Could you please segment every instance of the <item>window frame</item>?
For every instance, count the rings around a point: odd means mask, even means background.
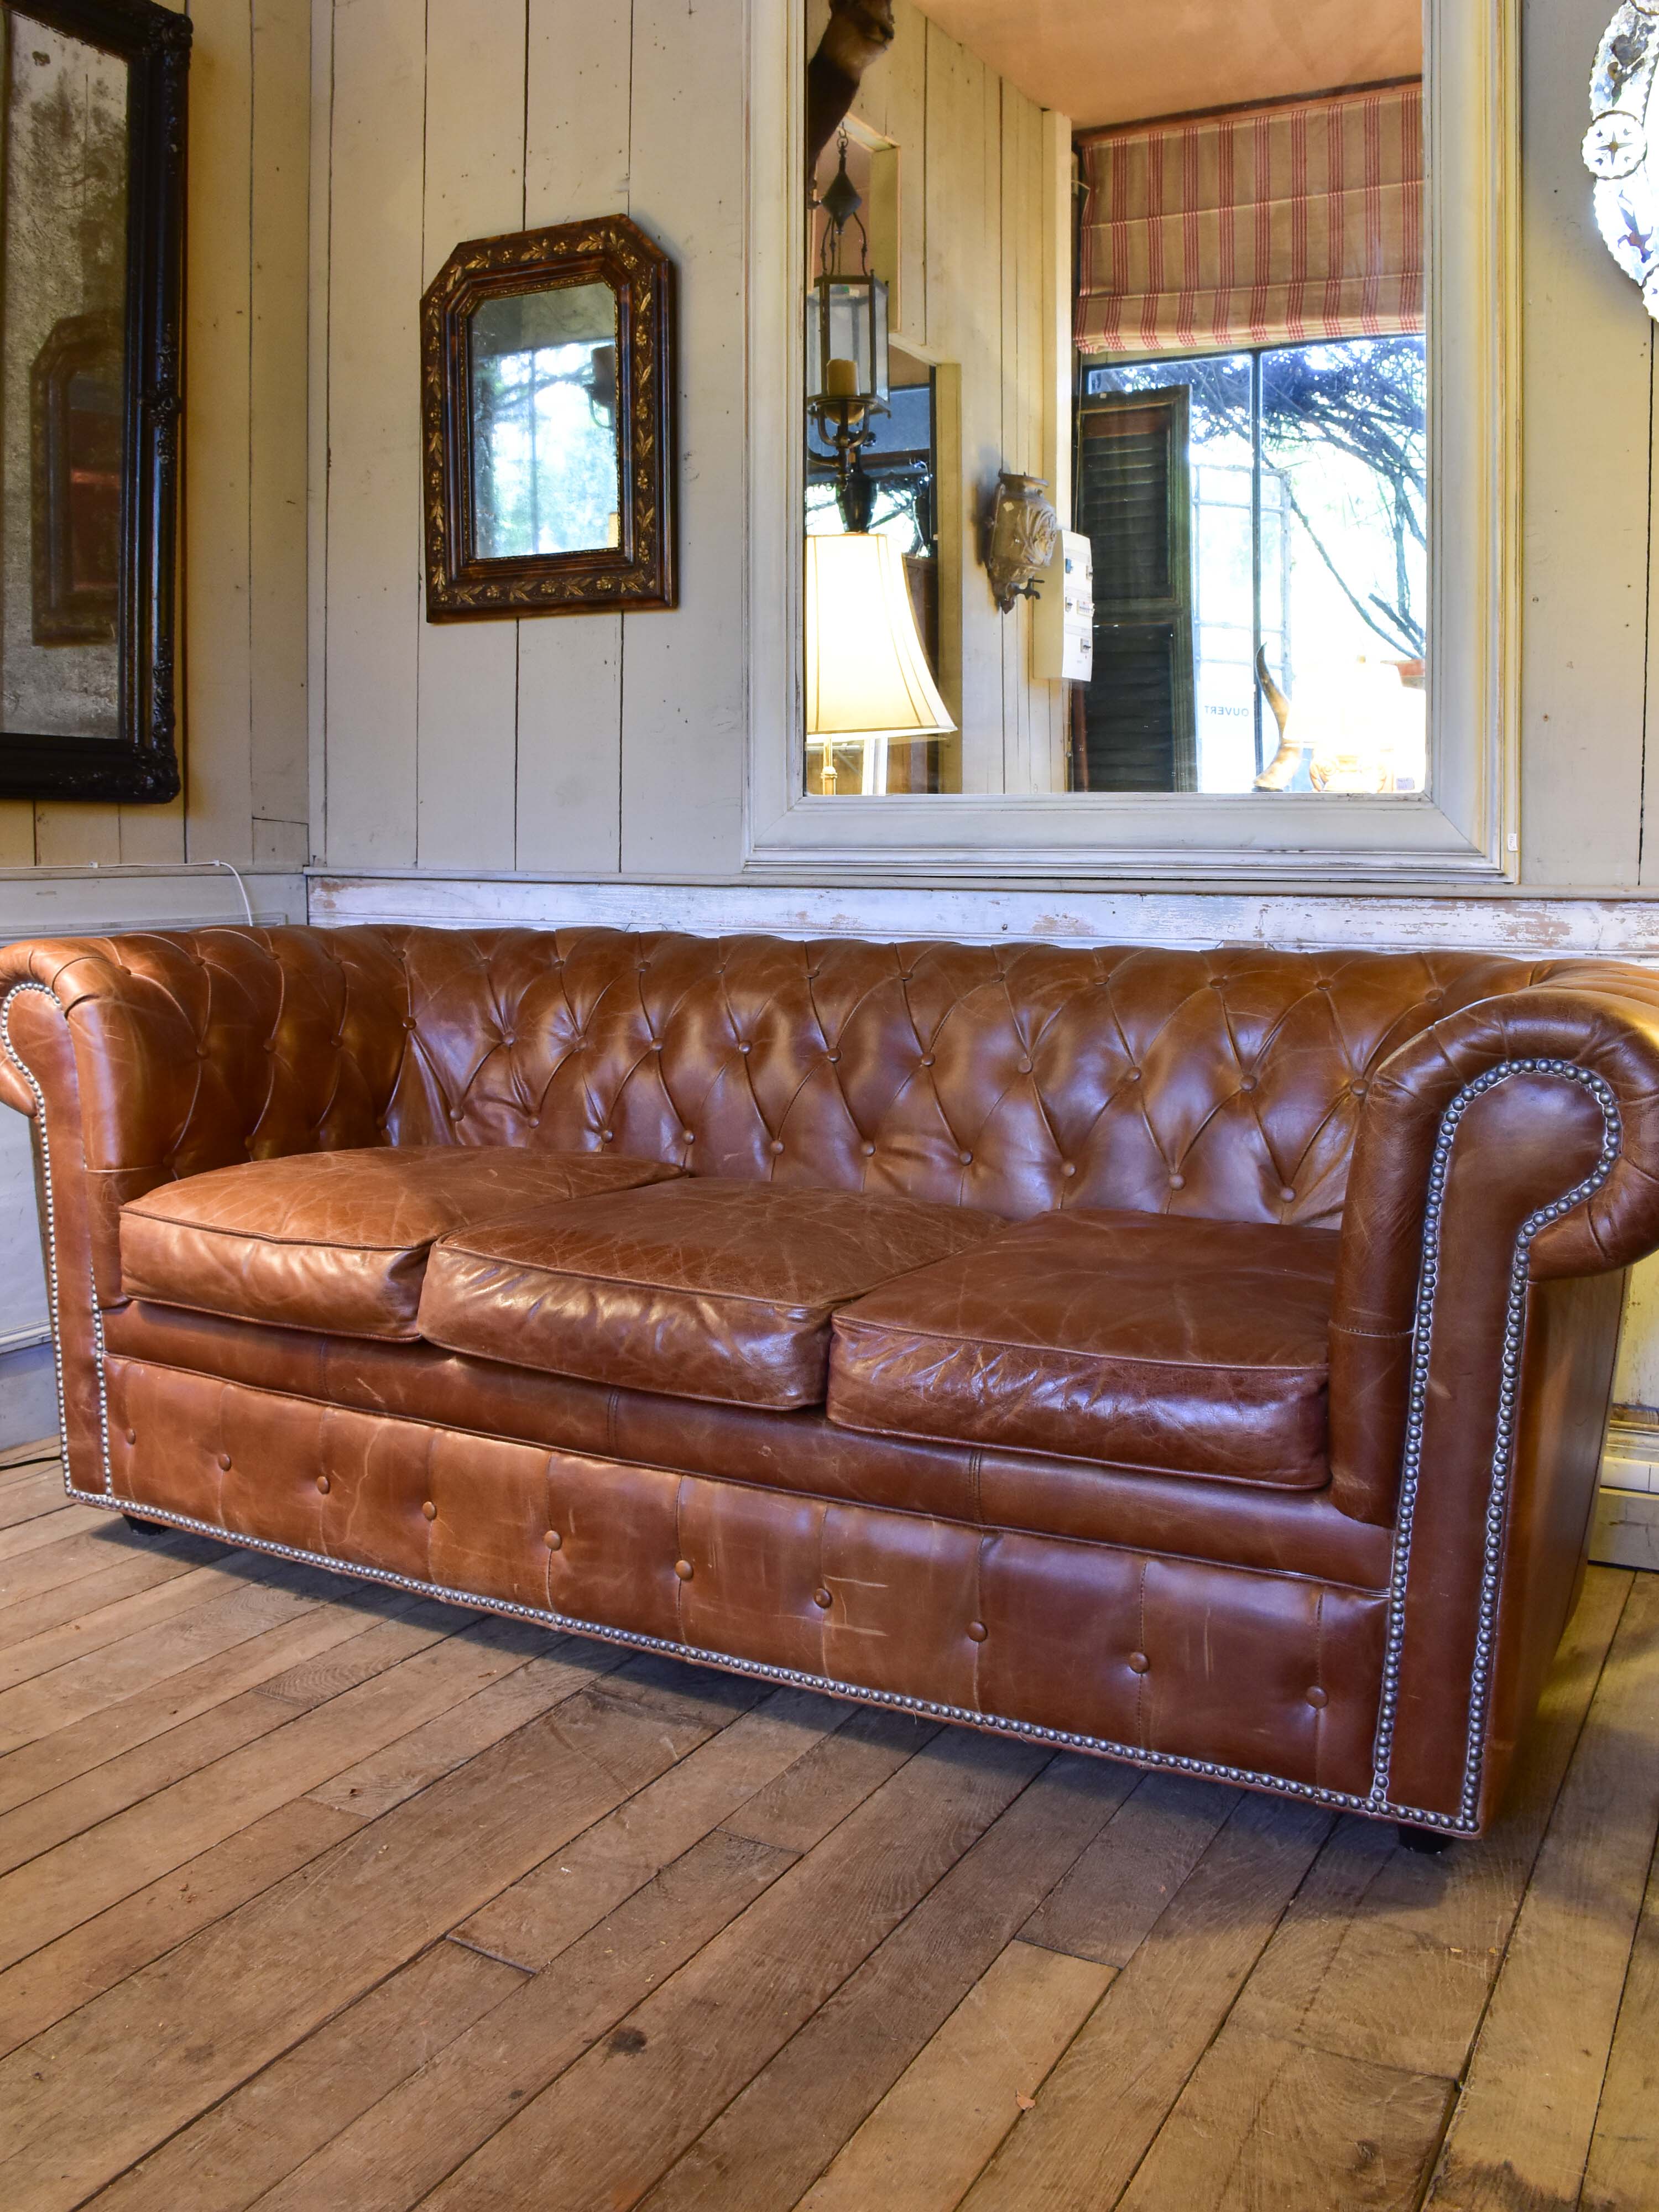
[[[1267,641],[1267,626],[1263,623],[1264,577],[1263,525],[1270,508],[1262,497],[1271,470],[1264,457],[1265,394],[1267,362],[1286,354],[1320,351],[1338,344],[1390,344],[1401,342],[1393,334],[1333,341],[1320,337],[1253,345],[1195,348],[1186,353],[1131,352],[1101,356],[1079,366],[1076,403],[1079,425],[1091,408],[1115,396],[1130,399],[1170,386],[1121,387],[1109,393],[1090,389],[1094,378],[1116,373],[1176,371],[1199,362],[1231,361],[1248,362],[1250,384],[1251,488],[1249,502],[1253,586],[1251,664]],[[1279,733],[1267,731],[1268,716],[1260,684],[1252,684],[1254,733],[1258,775],[1275,752]],[[1194,644],[1194,681],[1197,685],[1200,665],[1199,634],[1204,627],[1202,596],[1195,577],[1192,615]],[[1194,549],[1199,544],[1200,463],[1192,464]],[[1288,601],[1290,565],[1285,562],[1282,582]],[[1283,506],[1279,510],[1281,533],[1287,528]],[[1103,598],[1097,574],[1097,603]],[[1378,644],[1386,647],[1388,641],[1377,632]],[[1282,665],[1277,680],[1286,681]]]
[[[814,797],[805,791],[801,594],[803,501],[804,163],[805,12],[799,0],[750,0],[748,27],[747,447],[746,665],[748,741],[743,872],[749,879],[799,878],[804,870],[891,880],[1146,881],[1215,887],[1229,883],[1439,884],[1514,880],[1517,873],[1520,583],[1519,0],[1426,0],[1425,70],[1429,219],[1430,793],[1412,795],[999,793]],[[1047,382],[1051,406],[1073,386],[1070,359],[1057,361]],[[1071,143],[1045,118],[1056,169]],[[1070,237],[1054,244],[1053,283],[1070,254]]]

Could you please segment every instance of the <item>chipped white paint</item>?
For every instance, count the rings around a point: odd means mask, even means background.
[[[1659,899],[1525,896],[1414,898],[1236,890],[1202,892],[941,887],[843,880],[832,884],[459,877],[408,873],[349,874],[318,871],[311,875],[311,916],[316,922],[418,922],[448,927],[602,925],[623,928],[677,928],[707,935],[740,932],[900,939],[937,938],[981,943],[1012,939],[1200,946],[1253,943],[1287,949],[1463,950],[1536,957],[1614,957],[1659,965]]]

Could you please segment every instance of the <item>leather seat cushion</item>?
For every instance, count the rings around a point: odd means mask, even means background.
[[[1293,1488],[1317,1488],[1328,1480],[1328,1322],[1339,1237],[1336,1232],[1130,1212],[1081,1211],[1046,1216],[1005,1231],[988,1246],[877,1291],[836,1316],[828,1406],[830,1419],[844,1426]]]
[[[246,1321],[361,1337],[415,1340],[422,1279],[435,1239],[464,1225],[509,1217],[547,1202],[673,1178],[678,1170],[655,1162],[600,1155],[531,1153],[517,1148],[445,1146],[358,1149],[285,1157],[221,1168],[160,1187],[122,1207],[119,1234],[124,1295]]]
[[[983,1243],[1001,1224],[993,1218],[951,1206],[847,1192],[729,1182],[707,1177],[541,1209],[529,1217],[448,1237],[434,1252],[421,1302],[421,1331],[429,1342],[458,1352],[616,1386],[700,1400],[790,1409],[823,1402],[832,1311],[888,1280]]]

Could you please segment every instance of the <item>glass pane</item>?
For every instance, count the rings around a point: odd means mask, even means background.
[[[1301,755],[1291,787],[1341,793],[1423,791],[1426,785],[1426,362],[1421,338],[1401,337],[1285,349],[1262,356],[1264,531],[1269,495],[1276,514],[1273,567],[1283,574],[1271,609],[1279,633],[1264,633],[1269,663],[1283,696],[1286,738]]]
[[[1185,387],[1190,396],[1187,460],[1192,514],[1190,575],[1173,595],[1180,608],[1189,605],[1198,790],[1207,793],[1249,791],[1258,771],[1257,711],[1253,664],[1255,653],[1251,356],[1238,355],[1092,369],[1086,377],[1086,398],[1133,392],[1153,394]],[[1098,608],[1114,602],[1115,580],[1097,546],[1094,593]],[[1108,682],[1117,678],[1118,660],[1101,655]],[[1097,775],[1091,787],[1111,787]],[[1176,636],[1176,649],[1187,651],[1184,637]]]
[[[605,283],[590,283],[487,301],[470,319],[475,558],[487,560],[615,548],[622,543],[617,416],[618,335],[616,297]]]
[[[0,726],[16,734],[118,738],[120,710],[118,621],[125,389],[125,322],[128,199],[128,71],[125,61],[7,8],[4,178],[5,331],[0,364]]]

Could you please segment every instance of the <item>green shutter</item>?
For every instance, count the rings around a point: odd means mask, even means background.
[[[1093,678],[1084,698],[1089,789],[1098,791],[1186,792],[1196,789],[1188,386],[1101,396],[1084,401],[1079,416],[1076,527],[1092,541],[1096,617]]]

